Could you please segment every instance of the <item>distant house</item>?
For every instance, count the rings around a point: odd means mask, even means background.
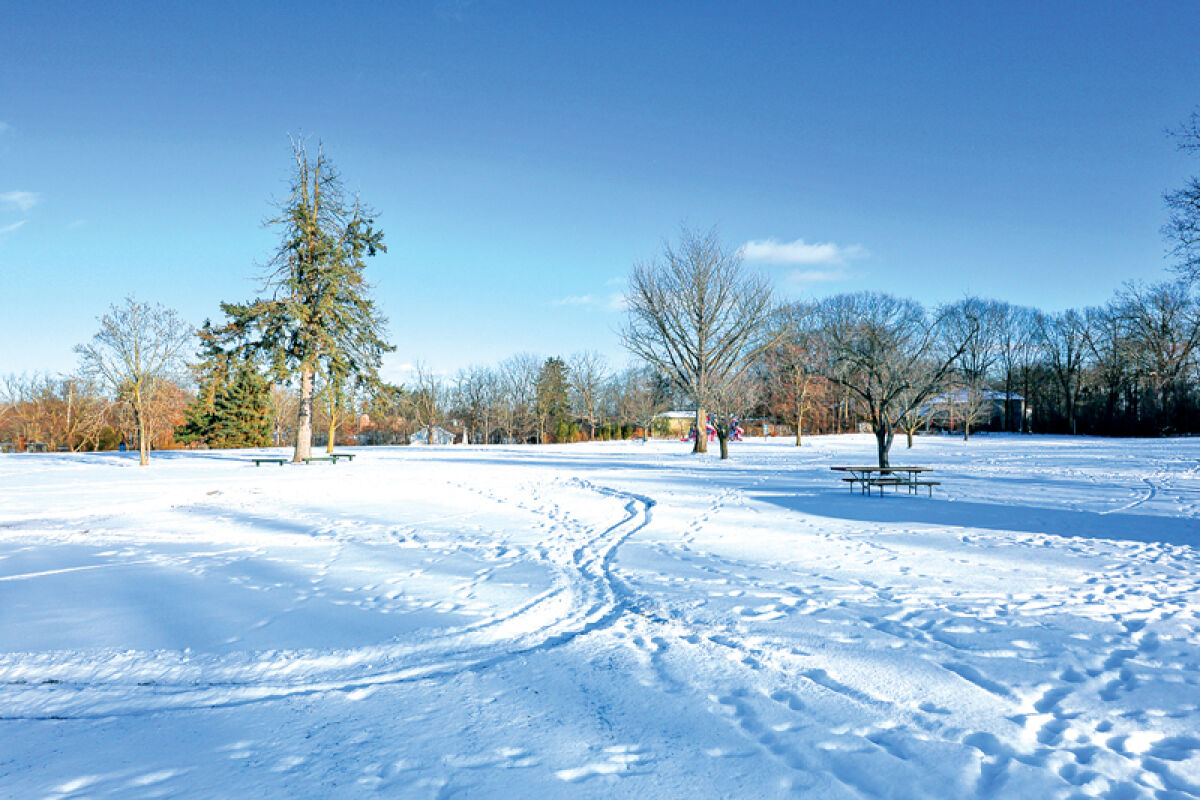
[[[652,430],[657,433],[662,432],[669,438],[681,438],[687,436],[695,424],[696,411],[684,411],[674,410],[658,414],[653,417]]]
[[[971,411],[971,404],[978,403],[979,407],[971,426],[972,430],[987,431],[1003,431],[1006,418],[1010,421],[1010,429],[1017,429],[1026,412],[1025,398],[1015,392],[1006,397],[1004,392],[987,390],[973,397],[965,388],[931,397],[920,410],[921,415],[926,417],[926,430],[958,431],[962,429],[963,418]],[[1007,416],[1005,412],[1006,400],[1008,404]]]
[[[449,445],[454,443],[456,435],[439,426],[433,427],[433,445]],[[424,428],[412,434],[409,438],[412,445],[425,445],[429,444],[429,429]]]

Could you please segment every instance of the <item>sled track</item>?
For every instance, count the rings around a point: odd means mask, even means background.
[[[1158,492],[1158,486],[1148,478],[1143,477],[1142,480],[1146,487],[1144,494],[1132,501],[1121,506],[1098,512],[1101,516],[1128,510],[1139,506],[1154,498]]]
[[[624,516],[616,523],[571,542],[548,560],[557,573],[554,586],[519,607],[474,625],[451,629],[416,644],[391,643],[341,650],[260,651],[213,658],[192,657],[177,651],[103,651],[0,655],[0,720],[81,719],[139,715],[175,710],[229,707],[331,691],[346,691],[482,669],[520,655],[554,648],[613,623],[624,612],[626,597],[611,569],[620,544],[649,524],[654,499],[576,479],[570,485],[624,502]]]

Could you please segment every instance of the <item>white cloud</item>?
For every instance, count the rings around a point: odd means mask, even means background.
[[[0,234],[5,234],[14,231],[23,226],[26,222],[26,220],[20,220],[20,221],[1,227],[0,228]]]
[[[551,305],[556,307],[569,306],[582,306],[594,304],[595,298],[593,295],[576,295],[574,296],[568,296],[551,301]]]
[[[609,311],[623,311],[627,310],[628,306],[624,293],[614,293],[609,295],[603,307]]]
[[[589,294],[568,296],[552,300],[549,304],[554,307],[575,307],[592,308],[607,311],[623,311],[626,307],[624,293],[617,292],[604,295]]]
[[[39,202],[40,198],[38,193],[26,191],[10,191],[0,194],[0,205],[26,212]]]
[[[820,243],[809,243],[801,239],[790,242],[780,242],[774,239],[748,241],[740,249],[745,260],[777,264],[800,265],[839,264],[851,259],[866,257],[867,251],[860,245],[841,246],[832,242]]]

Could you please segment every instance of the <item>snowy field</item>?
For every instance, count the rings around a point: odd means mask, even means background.
[[[615,443],[557,447],[360,449],[352,463],[252,467],[245,451],[158,454],[148,470],[136,467],[136,454],[0,456],[0,797],[113,797],[716,798],[1200,798],[1200,440],[1138,441],[1031,437],[925,438],[893,450],[894,463],[931,465],[942,482],[932,497],[851,495],[828,466],[873,460],[870,436],[813,438],[799,451],[783,440],[734,444],[732,461],[691,456],[683,443]]]

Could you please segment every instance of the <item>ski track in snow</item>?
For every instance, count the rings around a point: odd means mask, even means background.
[[[277,532],[314,551],[315,587],[360,567],[362,546],[429,555],[389,594],[365,585],[363,608],[402,600],[429,560],[456,557],[471,565],[444,595],[401,606],[477,613],[479,620],[401,635],[363,646],[198,653],[170,649],[0,651],[0,725],[111,721],[318,701],[332,693],[364,704],[388,686],[460,683],[533,670],[546,681],[582,656],[626,664],[616,675],[656,697],[645,722],[622,728],[605,700],[587,720],[623,730],[626,740],[597,735],[594,748],[552,758],[550,746],[491,745],[433,763],[407,758],[369,765],[357,786],[415,796],[514,796],[471,777],[514,769],[589,797],[629,794],[689,797],[693,789],[651,782],[672,771],[732,782],[736,796],[1157,798],[1200,798],[1200,565],[1193,537],[1200,534],[1200,460],[1172,457],[1168,443],[1113,447],[1093,440],[1013,440],[1014,454],[984,439],[966,448],[931,441],[944,482],[935,498],[847,496],[826,467],[856,460],[845,450],[860,437],[818,438],[800,452],[755,443],[736,448],[731,464],[659,456],[654,481],[633,470],[646,457],[624,448],[475,450],[503,471],[432,474],[463,509],[422,509],[406,518],[343,517],[325,507],[264,511],[258,482],[288,477],[255,473],[252,484],[208,488],[216,479],[162,479],[97,511],[46,515],[33,501],[0,516],[0,543],[15,543],[0,559],[0,586],[73,579],[141,566],[214,570],[263,558],[270,541],[181,554],[155,548],[159,531],[197,517]],[[29,551],[84,541],[96,535],[111,563],[7,571]],[[547,577],[510,580],[526,596],[494,606],[482,596],[509,569]],[[669,738],[654,747],[649,731],[672,714],[687,715],[689,742]],[[264,631],[329,589],[299,590],[297,602],[255,624]],[[184,773],[162,770],[130,779],[151,787],[176,786]],[[603,670],[581,680],[583,697],[614,679]],[[63,797],[100,785],[83,778],[61,783]],[[616,453],[604,467],[581,468],[572,460],[590,458]],[[148,520],[138,530],[126,530],[123,513]]]
[[[543,547],[539,555],[559,570],[558,585],[529,602],[478,625],[447,632],[418,645],[380,645],[348,651],[274,654],[259,662],[238,658],[204,661],[157,653],[122,654],[123,667],[110,679],[98,679],[95,655],[55,656],[44,660],[26,656],[0,658],[0,719],[61,719],[106,717],[171,710],[235,706],[304,694],[355,689],[440,676],[488,666],[507,658],[558,646],[612,621],[621,603],[612,586],[611,563],[620,544],[647,524],[654,500],[576,479],[570,485],[623,503],[624,518],[598,531],[571,520],[557,503],[518,504],[552,521],[555,527],[573,527],[579,538],[558,537],[559,547]],[[29,686],[28,673],[38,674],[41,685]],[[297,680],[278,680],[289,674],[299,674]]]

